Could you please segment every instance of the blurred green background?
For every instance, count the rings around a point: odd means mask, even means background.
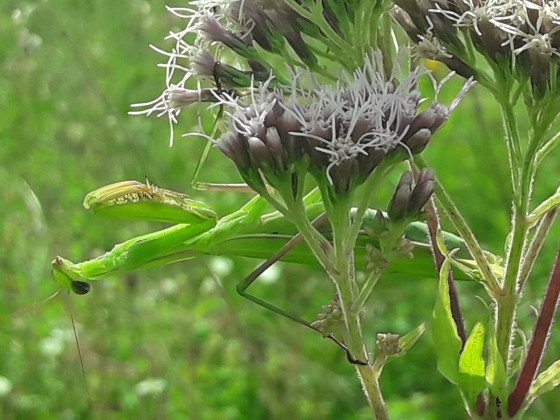
[[[169,149],[167,119],[127,116],[131,103],[151,100],[163,89],[164,71],[155,65],[163,58],[148,48],[149,43],[168,48],[162,37],[183,23],[164,11],[164,1],[4,1],[0,3],[0,222],[0,418],[5,419],[76,419],[80,418],[191,419],[365,419],[370,417],[353,370],[339,349],[313,333],[237,297],[234,286],[257,265],[257,261],[214,257],[95,282],[90,295],[43,301],[57,290],[49,269],[53,256],[61,255],[75,261],[95,257],[124,239],[161,228],[157,223],[97,219],[80,206],[86,192],[115,181],[150,178],[162,186],[191,194],[226,214],[249,198],[241,195],[192,191],[190,181],[205,140],[176,137],[175,145]],[[510,187],[498,108],[482,90],[474,88],[425,153],[486,247],[500,255],[508,225]],[[381,382],[393,419],[436,419],[465,418],[458,393],[437,373],[430,334],[426,334],[407,356],[388,365]],[[436,280],[411,278],[397,281],[382,280],[369,306],[364,323],[372,348],[377,332],[405,333],[431,317]],[[294,265],[277,265],[256,288],[256,293],[310,319],[332,298],[332,286],[322,273]],[[521,306],[519,325],[529,334],[535,318],[531,305],[538,307],[552,263],[559,231],[555,229],[549,238]],[[468,329],[491,313],[475,295],[485,296],[475,284],[460,284]],[[233,165],[213,151],[200,179],[207,181],[235,182]],[[542,199],[556,190],[560,173],[557,152],[540,172],[534,195]],[[528,417],[542,419],[560,418],[557,390],[533,406]],[[543,367],[560,355],[560,332],[556,326]],[[71,313],[78,331],[88,389],[85,383],[72,329]],[[192,126],[196,113],[190,110],[182,113],[178,134]],[[462,82],[457,79],[439,98],[448,103]],[[381,207],[387,202],[392,184],[378,196]]]

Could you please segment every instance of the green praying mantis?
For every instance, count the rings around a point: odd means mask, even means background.
[[[318,264],[294,226],[279,211],[270,211],[267,202],[259,196],[254,197],[238,210],[219,218],[210,206],[181,193],[162,188],[146,180],[146,184],[135,181],[126,181],[102,187],[88,194],[84,200],[84,207],[99,216],[150,220],[175,224],[170,227],[133,238],[116,245],[109,251],[95,259],[75,263],[58,256],[53,261],[53,273],[60,286],[79,294],[86,294],[90,288],[89,282],[111,276],[117,276],[127,272],[202,257],[208,255],[240,256],[266,259],[259,267],[236,286],[240,295],[267,309],[320,332],[313,324],[289,313],[247,292],[252,283],[269,267],[278,260],[303,264]],[[421,222],[411,222],[405,231],[408,254],[393,259],[383,275],[410,278],[437,277],[427,240],[427,225]],[[366,267],[368,253],[379,244],[376,238],[366,233],[374,223],[376,210],[368,209],[355,251],[356,266]],[[314,189],[305,196],[307,215],[324,235],[329,239],[329,228],[318,190]],[[455,256],[467,264],[468,252],[462,239],[445,231],[444,238],[449,248],[458,250]],[[345,345],[330,334],[325,336],[345,349]],[[465,274],[458,273],[457,279],[468,279]],[[361,363],[352,359],[347,351],[348,360],[355,363]]]

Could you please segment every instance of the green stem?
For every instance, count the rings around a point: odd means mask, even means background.
[[[329,273],[335,282],[339,296],[345,323],[344,341],[353,357],[360,360],[369,360],[368,352],[363,339],[360,315],[360,310],[356,310],[354,304],[357,288],[355,280],[354,249],[348,247],[348,236],[352,229],[352,224],[350,218],[350,200],[335,203],[329,216],[333,230],[334,249],[337,272]],[[372,365],[356,365],[357,374],[361,382],[363,391],[367,398],[373,413],[376,419],[388,419],[387,409],[380,390],[378,380]]]
[[[543,135],[543,127],[534,121],[532,133],[521,171],[520,184],[514,189],[512,227],[512,237],[506,260],[506,268],[503,283],[503,290],[504,294],[497,299],[497,341],[498,349],[504,361],[509,367],[510,355],[510,346],[515,326],[515,320],[520,289],[518,290],[523,272],[521,264],[527,244],[528,234],[530,226],[527,217],[531,195],[531,190],[535,172],[535,158],[540,141]]]
[[[512,229],[513,233],[509,250],[506,260],[506,271],[503,283],[503,295],[497,297],[497,324],[496,328],[497,344],[498,350],[507,366],[510,366],[510,345],[513,333],[518,298],[517,291],[517,282],[520,262],[523,255],[526,239],[528,229],[523,208],[526,204],[523,199],[519,206],[514,207],[514,213],[512,223]]]
[[[557,147],[560,142],[560,131],[557,133],[544,144],[538,151],[536,157],[536,165],[538,166],[543,159],[553,150]]]
[[[288,206],[292,211],[286,215],[295,224],[313,253],[328,274],[337,272],[337,268],[333,263],[333,248],[329,242],[312,224],[308,218],[306,210],[302,203],[295,202]]]
[[[439,205],[445,212],[463,239],[471,255],[475,260],[483,278],[483,282],[488,291],[491,296],[499,295],[501,287],[487,259],[481,246],[466,221],[445,189],[436,177],[436,199]],[[421,156],[415,156],[415,162],[419,168],[424,168],[428,165]]]
[[[361,198],[357,204],[352,227],[347,238],[348,249],[353,249],[354,247],[366,213],[370,199],[372,195],[386,176],[397,164],[393,162],[385,163],[384,161],[380,166],[376,168],[372,175],[368,179],[364,185],[359,197]]]
[[[520,165],[521,155],[521,151],[519,139],[519,134],[515,117],[513,107],[507,99],[497,98],[501,106],[504,122],[504,126],[506,130],[506,143],[510,167],[511,178],[514,196],[516,195],[516,189],[518,185],[520,175],[518,172]]]
[[[322,13],[322,4],[319,3],[314,6],[310,6],[310,10],[305,9],[302,5],[298,4],[295,0],[285,0],[283,1],[301,16],[307,19],[318,27],[318,28],[330,42],[332,49],[337,51],[337,54],[348,57],[346,53],[351,52],[352,48],[344,39],[340,37],[324,19]]]
[[[528,247],[524,257],[519,276],[520,282],[520,289],[524,289],[523,288],[531,273],[537,258],[556,218],[559,209],[555,207],[547,213],[540,220],[538,224],[534,235],[529,246]]]
[[[545,200],[534,209],[527,217],[527,222],[532,226],[537,223],[540,219],[551,211],[558,208],[560,205],[560,186],[554,194]]]
[[[300,184],[297,189],[299,191],[296,197],[293,197],[292,182],[291,178],[289,181],[278,179],[274,183],[279,194],[284,202],[284,206],[275,199],[266,191],[259,191],[259,194],[264,197],[267,201],[296,226],[317,259],[327,273],[336,272],[336,268],[333,264],[333,259],[334,253],[330,243],[312,224],[308,217],[303,196],[303,176],[298,176]],[[301,169],[306,170],[303,166]]]
[[[384,260],[390,262],[407,226],[409,222],[405,221],[401,221],[403,222],[391,224],[388,234],[380,243],[380,249]],[[381,275],[385,270],[387,266],[375,267],[366,280],[352,306],[352,310],[359,312],[364,306]]]
[[[375,418],[378,420],[385,419],[389,419],[387,408],[383,398],[379,384],[379,379],[381,375],[383,368],[387,361],[387,356],[383,353],[379,352],[371,368],[373,372],[373,381],[372,387],[375,392],[371,395],[376,400],[372,401],[373,408],[374,406]]]
[[[353,305],[352,310],[359,311],[363,308],[373,289],[377,283],[383,271],[384,270],[374,270],[369,275]]]

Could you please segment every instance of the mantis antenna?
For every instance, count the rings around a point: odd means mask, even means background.
[[[225,191],[232,192],[255,193],[246,183],[233,184],[197,182],[202,167],[206,160],[212,146],[212,142],[208,142],[205,147],[198,161],[193,174],[191,184],[195,189],[202,190]],[[223,116],[224,110],[224,105],[221,104],[209,135],[207,136],[212,139],[218,134],[219,123]],[[213,68],[213,76],[216,87],[216,94],[219,95],[223,92],[223,87],[217,72],[217,70],[222,63],[219,61],[215,61]]]

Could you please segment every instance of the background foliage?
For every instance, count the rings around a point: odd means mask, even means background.
[[[102,185],[128,179],[143,180],[145,174],[164,187],[191,193],[226,214],[249,198],[235,194],[191,191],[190,180],[205,140],[179,139],[169,149],[167,121],[126,116],[131,103],[150,99],[160,92],[164,71],[155,67],[161,57],[147,48],[148,43],[167,46],[161,39],[180,22],[165,12],[163,0],[92,1],[5,1],[0,3],[0,180],[2,187],[0,210],[0,413],[1,419],[148,418],[236,419],[329,418],[361,419],[370,416],[353,371],[339,349],[308,331],[237,297],[234,287],[258,262],[248,260],[211,257],[95,283],[90,295],[40,302],[57,290],[49,269],[50,259],[59,254],[76,261],[97,256],[118,242],[162,226],[145,222],[96,219],[80,207],[84,194]],[[474,88],[424,154],[457,201],[487,249],[500,254],[508,222],[510,189],[498,110],[483,90]],[[461,399],[436,371],[430,334],[426,334],[406,357],[388,365],[381,382],[394,419],[462,418]],[[422,322],[430,320],[437,280],[412,278],[398,281],[382,280],[365,316],[372,342],[377,332],[405,333]],[[322,274],[300,266],[278,265],[257,287],[256,293],[311,319],[332,296],[332,285]],[[519,323],[527,333],[536,319],[530,304],[538,306],[552,262],[559,229],[554,231],[524,297],[529,304],[521,307]],[[201,178],[206,181],[233,181],[234,166],[213,152]],[[535,199],[543,199],[557,188],[560,171],[556,154],[540,174]],[[468,329],[472,328],[468,313],[491,312],[475,296],[477,285],[460,284]],[[533,406],[528,417],[543,419],[560,417],[555,391]],[[85,385],[72,330],[70,312],[76,320],[89,392]],[[560,352],[560,337],[557,326],[544,365]],[[185,132],[195,121],[195,111],[181,115],[181,126]],[[392,185],[379,196],[379,206],[386,205]],[[449,97],[458,91],[459,80],[449,88]]]

